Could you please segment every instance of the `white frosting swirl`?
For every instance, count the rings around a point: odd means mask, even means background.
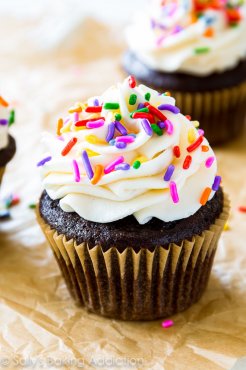
[[[202,17],[197,17],[195,11],[195,1],[190,0],[170,1],[162,1],[158,0],[153,2],[152,7],[146,11],[139,14],[136,18],[134,23],[127,28],[126,33],[127,40],[130,50],[132,50],[142,62],[152,69],[167,72],[183,72],[195,75],[205,76],[215,72],[222,72],[236,66],[238,62],[246,57],[246,44],[245,40],[246,30],[246,6],[237,7],[235,11],[241,18],[234,27],[228,24],[228,13],[227,2],[221,5],[221,8],[216,10],[209,7],[202,11]],[[162,6],[160,3],[166,3]]]
[[[5,107],[0,104],[0,150],[6,148],[8,145],[9,140],[8,139],[8,124],[6,124],[6,120],[7,122],[9,118],[9,111],[7,107]]]
[[[131,118],[130,113],[137,109],[139,103],[146,103],[146,93],[151,93],[150,104],[155,107],[165,104],[171,105],[168,109],[175,107],[175,101],[172,97],[161,95],[143,85],[131,89],[126,78],[123,83],[109,89],[98,99],[103,104],[107,102],[119,102],[119,109],[112,111],[103,108],[101,113],[87,113],[83,110],[74,120],[74,114],[70,114],[63,129],[62,140],[48,133],[43,134],[43,142],[47,150],[45,155],[53,157],[43,165],[41,171],[44,187],[52,199],[60,199],[60,207],[67,212],[74,211],[82,217],[91,221],[103,223],[114,221],[133,214],[140,224],[144,224],[154,217],[164,221],[171,221],[187,217],[195,213],[201,206],[200,199],[205,187],[211,188],[217,171],[216,158],[208,169],[205,165],[205,161],[215,155],[204,137],[202,145],[207,146],[207,151],[203,151],[200,146],[189,154],[186,148],[190,145],[189,134],[194,133],[193,141],[198,138],[199,134],[193,123],[180,113],[175,114],[168,110],[161,111],[173,126],[173,130],[163,130],[163,136],[158,136],[155,132],[150,137],[144,129],[140,118]],[[81,155],[83,150],[87,151],[93,170],[99,164],[105,167],[120,156],[124,156],[124,162],[132,166],[127,170],[115,170],[102,176],[96,185],[92,184],[87,175],[83,165]],[[121,121],[127,129],[129,135],[133,132],[136,136],[134,142],[127,144],[126,148],[120,149],[105,141],[109,125],[114,119],[115,113],[120,113],[122,117]],[[99,128],[76,130],[75,121],[98,117],[105,117],[105,124]],[[164,181],[163,177],[167,169],[172,163],[175,167],[171,180],[176,183],[179,196],[179,202],[174,204],[169,189],[170,181]],[[62,150],[73,137],[78,141],[66,156],[61,155]],[[80,183],[74,180],[73,159],[77,161],[80,172]],[[183,170],[184,160],[188,154],[193,158],[189,169]],[[96,143],[88,142],[88,135],[95,135],[102,142]],[[181,156],[177,159],[173,153],[174,146],[180,146]],[[133,94],[137,95],[137,102],[133,105],[129,105],[129,97]],[[133,168],[132,164],[140,157],[141,166],[137,169]],[[89,99],[87,103],[90,107],[94,99]],[[116,129],[114,137],[121,135]],[[210,199],[214,196],[214,190],[210,195]],[[99,154],[93,156],[93,152]]]

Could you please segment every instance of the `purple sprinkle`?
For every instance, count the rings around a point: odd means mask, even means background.
[[[165,122],[161,121],[160,121],[157,123],[160,128],[163,129],[166,127],[166,126]]]
[[[169,181],[171,178],[175,169],[175,166],[173,165],[169,165],[164,176],[164,181]]]
[[[141,122],[143,128],[148,136],[152,136],[153,131],[149,121],[148,119],[142,119]]]
[[[49,162],[52,158],[53,157],[49,156],[45,158],[41,160],[41,161],[37,163],[37,167],[43,166],[46,162]]]
[[[138,110],[144,108],[145,108],[145,107],[144,103],[139,103],[137,109]]]
[[[127,144],[126,142],[116,142],[115,145],[115,147],[119,148],[117,149],[122,149],[126,148]]]
[[[74,178],[75,182],[80,182],[80,173],[78,164],[76,160],[73,160],[72,164],[73,163],[74,174]]]
[[[62,136],[57,136],[57,139],[61,141],[64,141],[64,137]]]
[[[115,170],[129,170],[131,166],[127,163],[122,163],[120,164],[116,166],[115,165]]]
[[[84,167],[85,170],[87,175],[90,180],[94,177],[94,173],[92,169],[88,155],[86,151],[83,151],[82,154],[82,160]]]
[[[96,97],[93,102],[94,107],[95,106],[99,106],[99,101]]]
[[[212,186],[212,190],[214,191],[217,191],[219,188],[221,181],[221,176],[215,176],[214,182]]]
[[[159,108],[157,109],[162,110],[166,110],[171,112],[175,114],[176,114],[180,113],[180,109],[177,107],[170,104],[163,104],[157,107]]]
[[[125,127],[118,121],[113,122],[115,123],[115,128],[123,135],[127,135],[127,131]]]
[[[115,126],[114,122],[111,122],[108,126],[108,130],[106,138],[106,141],[109,142],[113,139],[115,130]]]
[[[156,27],[156,23],[154,19],[152,17],[150,20],[150,25],[151,29],[154,29]]]
[[[205,162],[205,166],[208,168],[210,168],[212,165],[215,159],[215,157],[211,156],[213,157],[208,157],[206,161]]]
[[[4,126],[7,125],[8,125],[8,120],[6,119],[0,119],[0,125]]]

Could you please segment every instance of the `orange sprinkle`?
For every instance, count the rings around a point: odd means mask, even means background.
[[[171,93],[168,91],[166,91],[165,94],[165,96],[171,96]]]
[[[203,152],[205,152],[209,151],[209,147],[205,145],[202,145],[201,147]]]
[[[8,107],[9,105],[7,101],[0,96],[0,104],[5,107]]]
[[[200,200],[201,205],[205,205],[207,202],[211,192],[211,188],[207,187],[206,187],[203,192],[201,197]]]
[[[66,156],[71,150],[73,147],[77,142],[77,137],[76,139],[75,137],[71,139],[64,148],[61,153],[63,155],[61,156]]]
[[[95,166],[94,175],[92,179],[91,178],[91,182],[93,185],[97,184],[100,179],[101,179],[103,172],[104,169],[102,165],[99,164]]]
[[[203,36],[206,37],[213,37],[214,35],[214,29],[212,27],[208,27],[204,33]]]
[[[57,135],[60,136],[61,136],[61,131],[60,130],[62,129],[63,125],[63,120],[64,119],[60,118],[57,123]]]
[[[77,106],[79,107],[75,107],[68,110],[70,111],[67,112],[72,113],[78,113],[82,112],[82,107],[81,106]]]

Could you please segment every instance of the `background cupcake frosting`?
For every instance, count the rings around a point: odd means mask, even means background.
[[[198,0],[194,1],[169,1],[153,0],[144,11],[139,11],[132,25],[127,28],[126,34],[129,47],[149,68],[165,72],[183,72],[201,76],[205,76],[215,72],[220,72],[235,67],[240,60],[245,58],[246,54],[246,45],[245,41],[246,27],[246,6],[244,1],[207,1],[203,2]]]
[[[0,150],[6,148],[8,145],[8,133],[9,121],[9,117],[10,113],[8,108],[8,104],[0,95]]]
[[[47,157],[38,164],[42,166],[43,185],[52,199],[60,199],[60,205],[63,210],[69,212],[74,211],[87,220],[103,223],[117,220],[133,214],[141,225],[155,217],[165,221],[171,221],[187,217],[195,213],[201,206],[200,200],[205,188],[211,189],[209,200],[214,196],[213,185],[217,169],[215,156],[207,141],[195,127],[198,122],[192,122],[180,113],[173,98],[157,92],[143,85],[130,87],[129,83],[130,79],[126,79],[123,83],[109,89],[102,96],[89,99],[86,104],[79,103],[70,109],[70,115],[65,118],[63,127],[59,129],[59,137],[47,133],[42,137],[47,151]],[[158,117],[156,127],[150,126],[151,114],[140,111],[145,109],[146,97],[152,106],[159,108],[158,112],[165,115],[162,123]],[[189,151],[189,146],[202,138],[202,142],[195,150]],[[179,199],[172,198],[171,183],[176,187]],[[63,151],[74,139],[76,143],[65,156]],[[88,156],[86,165],[81,156],[85,151]],[[140,108],[136,116],[132,113]],[[181,151],[175,155],[175,148]],[[99,177],[95,173],[101,172]],[[93,180],[96,175],[98,180]]]

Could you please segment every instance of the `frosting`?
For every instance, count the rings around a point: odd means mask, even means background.
[[[191,121],[179,112],[174,99],[166,94],[161,94],[143,85],[137,86],[134,78],[130,76],[123,83],[109,89],[100,97],[91,98],[85,103],[77,103],[70,109],[67,117],[58,120],[56,135],[44,132],[42,140],[46,149],[45,155],[39,163],[44,188],[52,199],[60,199],[60,207],[67,212],[75,212],[87,220],[103,223],[115,221],[133,214],[140,224],[144,224],[154,217],[164,221],[171,221],[187,217],[195,213],[207,200],[212,198],[219,186],[220,178],[216,176],[217,164],[214,154],[202,132],[196,128],[197,122]]]
[[[138,14],[134,23],[127,28],[126,33],[127,41],[131,50],[151,69],[167,72],[183,72],[198,75],[205,76],[215,72],[222,72],[227,69],[235,67],[239,61],[245,58],[246,54],[246,45],[245,41],[246,27],[246,6],[243,1],[239,2],[235,1],[217,0],[196,1],[188,0],[165,1],[155,0],[147,11]]]
[[[8,108],[8,104],[0,95],[0,150],[6,148],[8,145],[8,134],[9,124],[10,112]]]

